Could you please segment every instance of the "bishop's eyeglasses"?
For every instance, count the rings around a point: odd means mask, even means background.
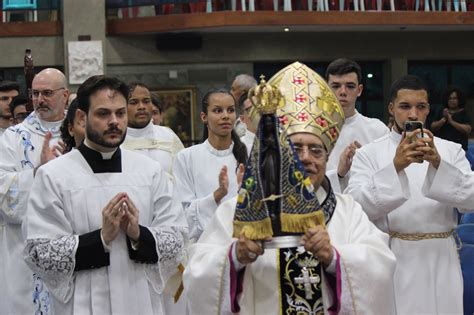
[[[326,157],[327,152],[323,146],[314,144],[306,145],[295,143],[293,145],[294,149],[299,156],[303,154],[306,150],[313,157],[317,159],[322,159],[320,158]]]

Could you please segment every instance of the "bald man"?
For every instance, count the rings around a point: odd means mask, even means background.
[[[56,144],[60,137],[60,126],[65,115],[65,108],[69,95],[66,78],[62,72],[56,69],[48,68],[37,74],[32,82],[32,93],[34,112],[21,123],[7,129],[0,140],[0,147],[2,151],[0,156],[0,284],[0,314],[33,314],[40,311],[44,314],[50,314],[49,294],[39,278],[33,274],[24,262],[22,251],[24,247],[21,226],[26,209],[26,204],[33,179],[38,168],[59,155]]]

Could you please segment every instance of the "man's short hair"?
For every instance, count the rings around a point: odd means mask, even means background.
[[[14,90],[16,90],[18,93],[19,91],[19,87],[18,83],[17,83],[13,81],[3,80],[5,81],[0,81],[0,91],[3,92]]]
[[[142,82],[138,81],[133,81],[128,83],[128,87],[131,94],[135,89],[138,86],[148,89],[146,90],[150,90],[150,89],[147,85]]]
[[[327,82],[329,79],[329,75],[343,75],[351,73],[356,73],[358,81],[358,83],[362,83],[362,76],[361,69],[360,65],[356,62],[352,60],[344,58],[340,58],[331,62],[327,68],[325,75]]]
[[[246,74],[240,74],[235,77],[234,82],[240,90],[249,90],[257,85],[257,81],[256,80],[253,76]]]
[[[90,96],[99,90],[108,89],[119,92],[128,102],[129,94],[129,89],[127,85],[122,81],[117,78],[108,76],[101,75],[97,75],[89,78],[79,86],[77,93],[78,108],[82,110],[86,113],[88,113],[90,105]]]
[[[428,95],[428,100],[429,98],[429,93],[427,87],[425,83],[420,77],[413,75],[406,75],[401,77],[393,83],[390,89],[390,101],[392,102],[396,99],[399,90],[405,89],[419,91],[417,90],[422,90],[426,91]]]
[[[12,115],[14,115],[14,109],[19,106],[24,105],[26,106],[28,102],[28,100],[26,97],[22,95],[19,95],[15,97],[9,105],[9,109]]]
[[[153,105],[159,110],[160,114],[161,114],[163,110],[161,101],[158,98],[158,97],[152,94],[151,95],[151,100]]]

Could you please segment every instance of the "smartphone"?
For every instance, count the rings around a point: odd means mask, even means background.
[[[423,132],[423,123],[420,121],[406,121],[405,124],[405,131],[407,132],[411,132],[420,129],[421,131],[422,132],[417,135],[418,138],[422,138],[424,137]]]

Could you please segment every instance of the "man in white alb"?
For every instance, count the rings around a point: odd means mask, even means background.
[[[330,179],[335,190],[342,193],[346,187],[350,176],[350,169],[353,157],[356,153],[357,149],[366,144],[387,134],[389,130],[380,120],[367,117],[359,113],[355,107],[357,98],[362,94],[363,90],[361,68],[356,62],[345,58],[339,58],[330,63],[326,71],[326,79],[329,85],[335,94],[343,109],[345,115],[345,119],[340,136],[329,158],[327,166],[327,175]]]
[[[427,88],[419,77],[409,75],[400,78],[391,86],[389,112],[394,118],[394,126],[389,134],[359,149],[353,160],[350,182],[345,192],[350,194],[360,203],[370,219],[383,231],[387,232],[391,237],[390,247],[398,259],[394,278],[397,314],[463,314],[463,281],[455,241],[452,231],[457,226],[458,216],[455,207],[462,212],[472,208],[472,187],[462,180],[473,176],[463,148],[458,144],[435,137],[426,129],[407,132],[404,125],[408,121],[420,121],[424,123],[430,110]]]
[[[0,280],[4,285],[0,286],[0,309],[3,314],[31,314],[36,311],[47,314],[47,302],[49,298],[48,292],[36,275],[32,273],[23,261],[23,253],[24,241],[21,231],[21,226],[26,210],[26,205],[35,173],[40,166],[55,158],[59,154],[53,146],[60,138],[60,127],[65,115],[65,108],[69,94],[66,78],[63,73],[56,69],[49,68],[43,70],[36,75],[32,83],[32,92],[34,111],[22,123],[8,128],[0,140],[0,204],[1,218],[0,255],[1,259]]]

